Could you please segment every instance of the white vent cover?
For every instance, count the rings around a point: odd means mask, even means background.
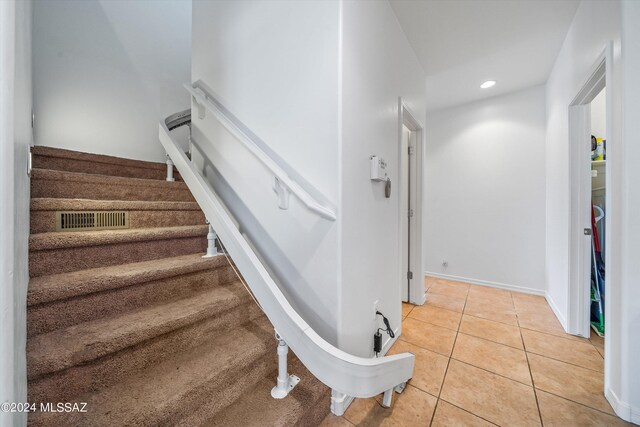
[[[122,229],[129,228],[129,213],[126,211],[58,211],[56,214],[56,231],[70,231],[93,230]]]

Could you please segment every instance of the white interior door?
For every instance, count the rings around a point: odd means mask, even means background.
[[[590,104],[571,106],[569,110],[570,132],[570,157],[571,161],[570,173],[572,177],[571,182],[576,184],[572,185],[571,193],[570,244],[570,280],[575,285],[569,287],[570,291],[569,300],[579,302],[580,308],[570,313],[568,332],[585,337],[589,337],[591,299],[590,294],[591,282],[591,205],[591,164],[590,149],[591,143]]]

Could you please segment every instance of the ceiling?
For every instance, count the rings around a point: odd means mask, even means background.
[[[427,110],[432,111],[522,89],[546,82],[578,6],[580,0],[391,0],[392,7],[426,74],[427,94]],[[492,88],[483,90],[478,87],[486,80],[496,80],[497,84]]]

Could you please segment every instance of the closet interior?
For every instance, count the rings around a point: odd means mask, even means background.
[[[593,99],[591,106],[591,174],[592,214],[591,300],[591,325],[594,332],[603,338],[605,321],[604,310],[606,290],[605,281],[605,246],[606,190],[606,87]]]

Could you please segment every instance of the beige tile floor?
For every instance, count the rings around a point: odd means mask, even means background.
[[[603,393],[604,341],[596,336],[587,339],[566,335],[543,297],[535,296],[428,277],[424,282],[428,293],[426,306],[403,305],[403,321],[402,334],[391,349],[390,354],[411,351],[416,357],[414,376],[403,393],[395,396],[394,406],[388,410],[380,405],[381,397],[355,400],[343,417],[327,416],[322,426],[541,426],[607,426],[630,425],[615,416]]]

